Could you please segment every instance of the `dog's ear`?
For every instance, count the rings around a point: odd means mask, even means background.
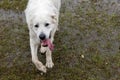
[[[51,17],[52,19],[56,19],[55,15],[51,15]]]
[[[52,21],[54,24],[57,22],[57,18],[56,15],[51,15]]]

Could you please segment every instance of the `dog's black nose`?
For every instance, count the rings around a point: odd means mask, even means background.
[[[41,33],[43,34],[40,34],[39,38],[42,40],[44,40],[46,38],[45,34]]]

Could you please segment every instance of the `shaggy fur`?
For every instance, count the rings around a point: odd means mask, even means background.
[[[40,48],[41,53],[47,52],[46,53],[46,66],[44,66],[42,62],[38,60],[37,52],[38,48],[41,43],[40,44],[40,39],[39,37],[41,33],[44,33],[45,34],[47,39],[50,39],[51,43],[52,43],[54,39],[54,35],[56,31],[58,28],[59,11],[60,10],[61,0],[29,0],[27,7],[25,11],[26,19],[28,25],[30,38],[30,45],[31,49],[32,61],[34,63],[38,70],[42,71],[46,73],[46,67],[51,68],[55,65],[54,64],[52,60],[52,54],[51,50],[47,47],[43,47],[41,44],[41,50]]]

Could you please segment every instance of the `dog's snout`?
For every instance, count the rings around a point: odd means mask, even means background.
[[[44,40],[46,37],[47,36],[43,33],[39,35],[39,38],[42,40]]]

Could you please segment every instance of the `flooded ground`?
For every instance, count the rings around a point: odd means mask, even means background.
[[[41,72],[39,72],[31,61],[31,58],[29,44],[29,38],[27,26],[25,22],[24,12],[23,11],[25,7],[25,3],[23,6],[22,4],[28,1],[24,0],[20,0],[22,1],[20,2],[16,0],[8,2],[8,0],[1,0],[0,3],[0,80],[120,80],[120,1],[118,0],[66,0],[62,1],[62,5],[60,19],[59,28],[60,26],[60,31],[58,31],[55,37],[55,49],[53,53],[53,60],[55,64],[54,68],[52,69],[48,69],[48,70],[47,74],[41,75]],[[45,56],[39,53],[39,59],[45,63]]]

